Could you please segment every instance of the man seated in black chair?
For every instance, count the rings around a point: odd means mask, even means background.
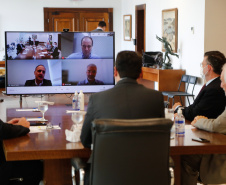
[[[39,65],[35,68],[34,75],[35,75],[35,79],[31,80],[27,80],[25,83],[25,86],[52,86],[51,80],[44,79],[45,75],[46,69],[44,65]]]
[[[0,184],[3,185],[9,185],[13,184],[14,185],[18,184],[25,185],[38,185],[41,180],[42,180],[43,170],[43,165],[41,161],[10,161],[6,162],[6,161],[3,150],[2,144],[2,140],[4,139],[8,139],[17,137],[25,135],[30,131],[29,129],[30,123],[24,118],[15,118],[6,123],[4,123],[1,119],[0,122],[0,175]],[[23,178],[23,182],[19,182],[17,178]]]
[[[193,104],[187,107],[184,107],[183,112],[183,114],[186,120],[192,121],[193,120],[195,116],[200,115],[207,116],[205,117],[211,118],[215,118],[217,117],[224,111],[226,102],[225,94],[223,90],[220,86],[221,81],[220,80],[220,76],[222,69],[222,67],[226,62],[224,54],[218,51],[209,51],[204,54],[204,59],[202,63],[201,64],[201,69],[202,77],[204,78],[205,82],[204,88],[202,89],[196,98]],[[175,111],[181,106],[182,106],[180,102],[173,104],[173,108]]]
[[[162,93],[145,87],[142,85],[138,84],[136,80],[140,77],[142,70],[142,58],[136,53],[132,51],[123,51],[118,53],[116,61],[116,65],[114,73],[115,79],[117,83],[114,88],[102,92],[96,93],[90,96],[88,107],[83,126],[81,134],[81,141],[84,146],[91,149],[92,140],[91,129],[91,123],[94,119],[103,118],[133,119],[146,118],[159,118],[164,117],[164,101]],[[89,165],[86,170],[85,179],[85,184],[88,184],[89,176]]]

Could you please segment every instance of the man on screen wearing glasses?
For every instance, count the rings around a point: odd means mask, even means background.
[[[44,79],[46,70],[47,69],[43,66],[45,65],[39,65],[35,68],[34,75],[35,75],[35,79],[29,80],[28,79],[25,83],[25,86],[52,86],[51,80]]]

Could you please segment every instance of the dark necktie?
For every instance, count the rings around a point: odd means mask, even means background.
[[[206,84],[204,84],[200,91],[198,95],[201,93],[206,86]]]

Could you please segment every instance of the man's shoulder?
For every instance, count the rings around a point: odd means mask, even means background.
[[[43,85],[46,86],[52,86],[52,84],[51,80],[45,79],[43,79]]]
[[[95,79],[95,83],[98,85],[104,85],[104,82],[100,80]]]
[[[71,54],[66,58],[71,59],[82,59],[82,53],[78,52],[80,53],[73,53]]]
[[[103,32],[103,30],[101,29],[96,29],[92,30],[92,32]]]
[[[79,81],[77,85],[85,85],[86,84],[86,80],[82,80],[84,81]]]
[[[91,55],[90,59],[99,59],[102,58],[98,56],[98,55],[91,53]]]
[[[31,86],[35,84],[35,79],[30,79],[32,80],[26,80],[25,85],[26,86]]]

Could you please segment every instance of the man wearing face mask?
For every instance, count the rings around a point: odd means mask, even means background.
[[[195,116],[200,115],[206,116],[207,118],[214,119],[218,117],[224,110],[225,109],[226,101],[225,94],[223,90],[220,86],[221,82],[220,79],[220,75],[222,70],[222,66],[226,63],[225,55],[218,51],[209,51],[204,54],[204,59],[202,63],[201,64],[201,74],[204,79],[205,83],[203,87],[197,96],[193,104],[187,107],[184,107],[183,112],[183,114],[186,120],[192,121],[193,120]],[[173,108],[176,112],[178,108],[182,106],[181,103],[178,102],[173,105]]]

